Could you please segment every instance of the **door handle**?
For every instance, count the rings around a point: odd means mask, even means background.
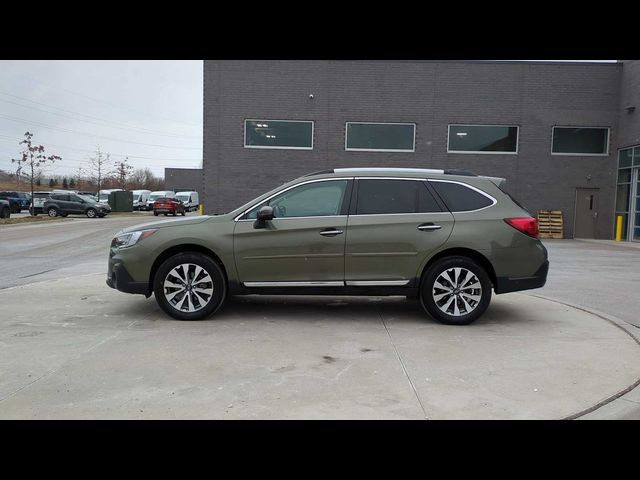
[[[320,232],[320,235],[330,237],[336,236],[344,233],[343,230],[336,229],[334,228],[329,228],[331,229],[327,229]]]
[[[418,230],[425,231],[432,231],[437,230],[443,228],[439,225],[436,225],[432,223],[426,223],[418,226]]]

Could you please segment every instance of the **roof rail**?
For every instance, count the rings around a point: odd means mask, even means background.
[[[309,173],[303,176],[305,177],[323,174],[336,173],[348,173],[371,172],[399,172],[422,174],[442,174],[449,175],[472,176],[478,176],[475,174],[466,170],[456,169],[448,169],[444,170],[440,169],[412,168],[377,167],[350,167],[346,168],[340,168],[330,169]]]

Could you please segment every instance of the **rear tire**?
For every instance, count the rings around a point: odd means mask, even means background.
[[[97,211],[93,208],[88,208],[86,212],[86,216],[89,218],[95,218],[97,215]]]
[[[209,256],[193,252],[187,252],[174,255],[163,262],[156,272],[153,282],[154,295],[160,307],[169,315],[179,320],[201,320],[211,315],[220,308],[226,296],[227,289],[225,276],[219,265]]]
[[[0,214],[0,218],[10,218],[11,213],[10,208],[6,207],[4,207],[1,212]]]
[[[436,262],[423,274],[420,289],[420,301],[426,312],[435,319],[442,323],[452,325],[467,325],[479,318],[486,311],[491,299],[491,281],[484,268],[470,258],[461,256],[444,257]]]
[[[159,215],[158,212],[155,211],[153,212],[154,216],[158,216]]]
[[[56,208],[52,207],[47,210],[48,217],[56,217],[58,214],[58,212]]]

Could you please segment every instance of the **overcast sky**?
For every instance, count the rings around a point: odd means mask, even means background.
[[[88,168],[88,158],[98,146],[114,160],[121,160],[126,156],[135,168],[150,167],[156,176],[164,176],[164,167],[200,168],[202,164],[202,126],[203,92],[202,61],[0,61],[0,170],[15,171],[10,158],[17,158],[22,147],[18,144],[27,130],[34,134],[33,142],[45,146],[45,153],[60,155],[63,159],[45,170],[45,174],[76,175],[79,167]]]

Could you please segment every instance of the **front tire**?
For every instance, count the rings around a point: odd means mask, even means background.
[[[470,258],[461,256],[444,257],[437,261],[427,270],[423,276],[420,289],[420,297],[421,303],[426,312],[441,323],[452,325],[467,325],[479,318],[486,311],[491,299],[491,281],[485,269]]]
[[[155,274],[153,287],[156,300],[161,308],[169,315],[179,320],[200,320],[209,316],[219,309],[226,296],[226,280],[221,268],[213,259],[206,255],[193,252],[177,254],[164,261]]]
[[[97,212],[95,209],[91,208],[88,208],[86,212],[86,216],[89,218],[94,218],[97,216]]]

